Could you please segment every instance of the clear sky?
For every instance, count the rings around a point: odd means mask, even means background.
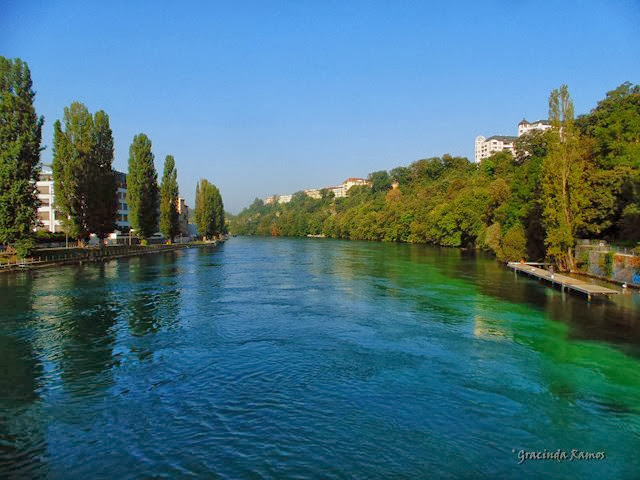
[[[274,1],[54,1],[0,0],[0,55],[27,60],[33,76],[37,112],[45,117],[43,162],[51,162],[53,124],[73,100],[83,102],[92,113],[100,109],[109,113],[115,141],[115,168],[126,171],[129,147],[134,135],[143,131],[151,138],[159,177],[167,154],[175,155],[181,193],[192,207],[197,179],[205,177],[220,188],[227,210],[236,213],[256,198],[337,184],[345,179],[447,153],[472,157],[476,135],[516,135],[518,121],[546,118],[549,91],[567,83],[578,114],[587,112],[609,91],[625,81],[640,83],[640,2],[636,0],[578,1],[390,1],[306,0]]]

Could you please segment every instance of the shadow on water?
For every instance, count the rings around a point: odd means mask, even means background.
[[[7,327],[12,324],[24,325],[28,323],[32,314],[32,284],[28,275],[7,275],[0,278],[0,287],[5,291],[12,291],[12,295],[0,296],[0,374],[0,478],[45,478],[48,468],[45,458],[47,449],[44,427],[36,420],[27,422],[19,421],[22,415],[31,416],[30,410],[37,408],[40,401],[39,391],[42,386],[43,367],[34,348],[32,338],[21,338],[14,329],[7,334]]]
[[[532,309],[544,312],[548,318],[562,322],[569,327],[567,338],[571,340],[602,341],[614,345],[625,353],[640,358],[640,309],[635,301],[640,292],[627,292],[611,297],[596,297],[590,302],[582,295],[566,292],[527,277],[520,276],[500,265],[492,259],[479,256],[475,261],[466,262],[459,267],[459,271],[473,280],[482,293],[507,301],[527,305]]]
[[[113,328],[117,320],[119,311],[118,302],[110,290],[108,280],[109,269],[114,267],[103,264],[98,264],[76,269],[60,280],[58,297],[53,301],[59,308],[57,330],[62,340],[62,351],[61,360],[62,378],[67,389],[77,395],[88,395],[101,388],[108,388],[113,382],[110,371],[113,364],[113,351],[115,339]],[[89,376],[92,380],[87,382]]]
[[[458,249],[413,245],[354,242],[346,242],[337,246],[341,252],[334,260],[334,268],[350,281],[363,277],[373,278],[371,288],[379,293],[412,302],[419,311],[430,312],[443,322],[462,322],[460,313],[465,304],[455,300],[456,296],[481,294],[515,304],[524,305],[531,310],[543,313],[548,318],[568,325],[567,339],[606,342],[634,357],[640,357],[640,292],[625,292],[612,298],[595,298],[589,303],[583,296],[558,290],[526,277],[518,276],[498,263],[494,258],[480,253]]]
[[[154,256],[154,258],[142,257],[131,259],[129,263],[129,281],[133,286],[133,291],[130,296],[129,305],[130,314],[129,325],[131,333],[136,336],[143,336],[149,333],[157,333],[160,329],[169,327],[176,323],[179,308],[180,292],[178,281],[179,269],[177,265],[175,252],[168,252],[167,254]]]

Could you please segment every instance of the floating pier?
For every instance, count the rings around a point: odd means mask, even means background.
[[[557,285],[564,291],[565,289],[581,293],[587,296],[588,301],[591,301],[593,295],[602,295],[606,296],[621,293],[615,290],[574,278],[559,274],[554,274],[549,271],[535,266],[540,264],[525,263],[517,262],[510,262],[506,265],[517,273],[520,272],[535,278],[547,281],[553,286]]]

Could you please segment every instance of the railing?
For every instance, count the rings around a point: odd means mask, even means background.
[[[38,252],[32,258],[16,259],[12,261],[9,259],[5,262],[0,263],[0,268],[5,269],[12,267],[27,267],[32,265],[43,264],[53,262],[101,260],[124,255],[155,252],[163,250],[173,250],[179,248],[184,248],[184,244],[178,245],[174,245],[155,244],[144,246],[110,246],[102,249],[98,247],[64,249],[63,251],[47,253],[46,250]]]
[[[576,246],[576,251],[586,249],[590,251],[596,251],[600,253],[606,253],[610,252],[629,255],[637,255],[640,244],[634,248],[635,247],[623,247],[615,245],[612,245],[604,241],[596,240],[578,240]]]

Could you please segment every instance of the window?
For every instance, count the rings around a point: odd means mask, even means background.
[[[49,186],[47,185],[38,185],[37,188],[38,193],[48,195],[50,192]]]

